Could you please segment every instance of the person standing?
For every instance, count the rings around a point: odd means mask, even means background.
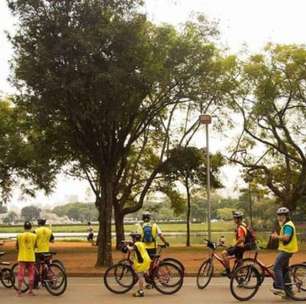
[[[169,248],[169,244],[165,239],[159,227],[156,223],[152,223],[151,220],[151,214],[148,212],[144,212],[142,217],[143,221],[143,224],[138,224],[137,229],[137,233],[139,233],[142,237],[142,242],[143,242],[148,253],[151,259],[155,256],[157,247],[157,237],[159,237],[164,244]]]
[[[18,273],[17,277],[18,283],[18,296],[21,296],[21,291],[24,280],[26,270],[28,271],[29,285],[29,290],[28,294],[33,296],[34,295],[33,291],[35,271],[35,250],[37,238],[35,234],[31,232],[32,228],[32,224],[27,221],[24,224],[24,232],[18,235],[16,245],[18,253]]]
[[[279,246],[278,248],[279,252],[275,260],[274,268],[275,278],[274,286],[270,290],[276,295],[285,296],[286,294],[284,290],[285,280],[289,265],[290,260],[294,253],[298,252],[298,244],[295,225],[290,218],[290,211],[287,207],[282,207],[277,210],[277,220],[279,224],[280,228],[280,233],[275,232],[271,235],[272,239],[275,239],[279,241]]]

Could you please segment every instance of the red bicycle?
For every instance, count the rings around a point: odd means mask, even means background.
[[[170,262],[160,260],[160,255],[161,249],[167,247],[163,245],[158,245],[158,252],[154,257],[149,270],[145,275],[146,282],[156,288],[160,293],[169,295],[178,292],[183,285],[184,275],[180,268],[176,265]],[[122,294],[131,290],[138,280],[138,277],[133,267],[133,262],[130,255],[129,251],[127,259],[116,264],[107,269],[104,275],[104,283],[107,289],[116,294]]]
[[[224,247],[224,246],[208,240],[204,240],[207,242],[207,246],[210,250],[209,257],[205,260],[204,261],[200,267],[197,274],[197,287],[200,289],[205,289],[209,284],[213,276],[214,272],[214,261],[217,260],[224,268],[225,270],[225,265],[222,257],[216,253],[216,249],[219,247]],[[232,272],[240,266],[242,265],[249,264],[254,262],[254,258],[248,258],[238,259],[237,260],[235,256],[230,257],[230,259],[235,261],[232,268],[231,271]]]
[[[52,263],[52,258],[55,253],[42,253],[40,261],[35,266],[35,275],[38,280],[38,288],[45,287],[50,294],[55,296],[59,296],[63,294],[66,290],[67,286],[67,276],[64,269],[60,265]],[[14,289],[19,290],[17,285],[18,281],[17,277],[18,273],[18,263],[12,266],[12,270],[14,277]],[[24,292],[28,291],[29,287],[29,282],[26,280],[24,280],[22,286],[21,291]]]
[[[275,276],[272,269],[273,265],[265,265],[262,261],[258,259],[258,252],[256,252],[253,264],[245,265],[238,267],[233,273],[231,277],[230,286],[231,292],[234,297],[240,301],[247,301],[254,297],[266,277],[269,277],[275,280]],[[287,297],[297,301],[306,301],[306,264],[304,263],[290,265],[285,274],[285,292]]]

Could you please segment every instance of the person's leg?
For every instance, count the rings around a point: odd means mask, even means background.
[[[274,268],[273,268],[275,276],[274,288],[271,290],[275,293],[283,295],[284,294],[283,289],[284,291],[284,279],[283,272],[286,265],[288,265],[289,261],[289,257],[290,258],[288,254],[284,252],[280,252],[277,256],[275,262]],[[282,291],[283,292],[278,292],[278,291]]]
[[[143,297],[144,295],[144,274],[143,272],[139,272],[138,274],[137,272],[138,280],[138,287],[139,287],[138,291],[133,294],[134,297]]]
[[[21,295],[22,293],[22,286],[24,279],[25,267],[25,263],[19,262],[18,265],[18,273],[17,277],[18,281],[18,295]]]
[[[30,295],[34,295],[33,290],[34,285],[35,269],[35,265],[34,261],[33,263],[29,262],[31,263],[28,263],[27,267],[28,267],[29,285],[29,293]]]
[[[288,284],[289,286],[291,282],[291,280],[289,274],[288,276],[289,270],[289,265],[290,259],[292,256],[292,254],[290,253],[286,253],[287,257],[287,260],[284,262],[283,267],[283,277],[284,285]]]
[[[225,268],[225,274],[230,274],[230,256],[234,255],[234,249],[235,248],[231,247],[226,250],[225,249],[222,253],[222,256]]]

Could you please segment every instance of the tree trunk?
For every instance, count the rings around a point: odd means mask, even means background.
[[[120,243],[121,241],[125,239],[124,220],[124,215],[122,211],[121,209],[120,211],[120,207],[115,207],[114,210],[115,220],[116,238],[116,248],[119,249]]]
[[[187,216],[186,214],[187,228],[186,245],[188,247],[190,247],[191,244],[190,239],[190,223],[191,205],[191,199],[189,185],[188,179],[186,177],[185,187],[186,185],[187,199]]]
[[[112,241],[111,226],[112,214],[113,192],[113,186],[110,178],[104,183],[103,192],[103,199],[99,199],[97,203],[98,208],[99,212],[99,230],[98,239],[97,244],[98,242],[97,260],[96,265],[97,267],[102,266],[112,266]]]

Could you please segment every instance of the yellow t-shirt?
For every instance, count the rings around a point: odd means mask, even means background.
[[[46,253],[50,251],[50,245],[49,245],[52,232],[48,227],[40,227],[35,230],[35,231],[37,238],[37,247],[36,252],[39,253]]]
[[[36,240],[36,236],[34,233],[25,231],[17,236],[18,248],[18,262],[35,262],[35,252]]]
[[[144,236],[144,227],[147,226],[147,225],[152,227],[152,236],[154,240],[153,242],[144,242],[146,250],[147,249],[156,249],[157,245],[157,236],[162,233],[160,229],[156,223],[150,224],[152,223],[143,223],[143,225],[137,224],[136,228],[136,232],[140,234],[141,234],[143,240]]]

